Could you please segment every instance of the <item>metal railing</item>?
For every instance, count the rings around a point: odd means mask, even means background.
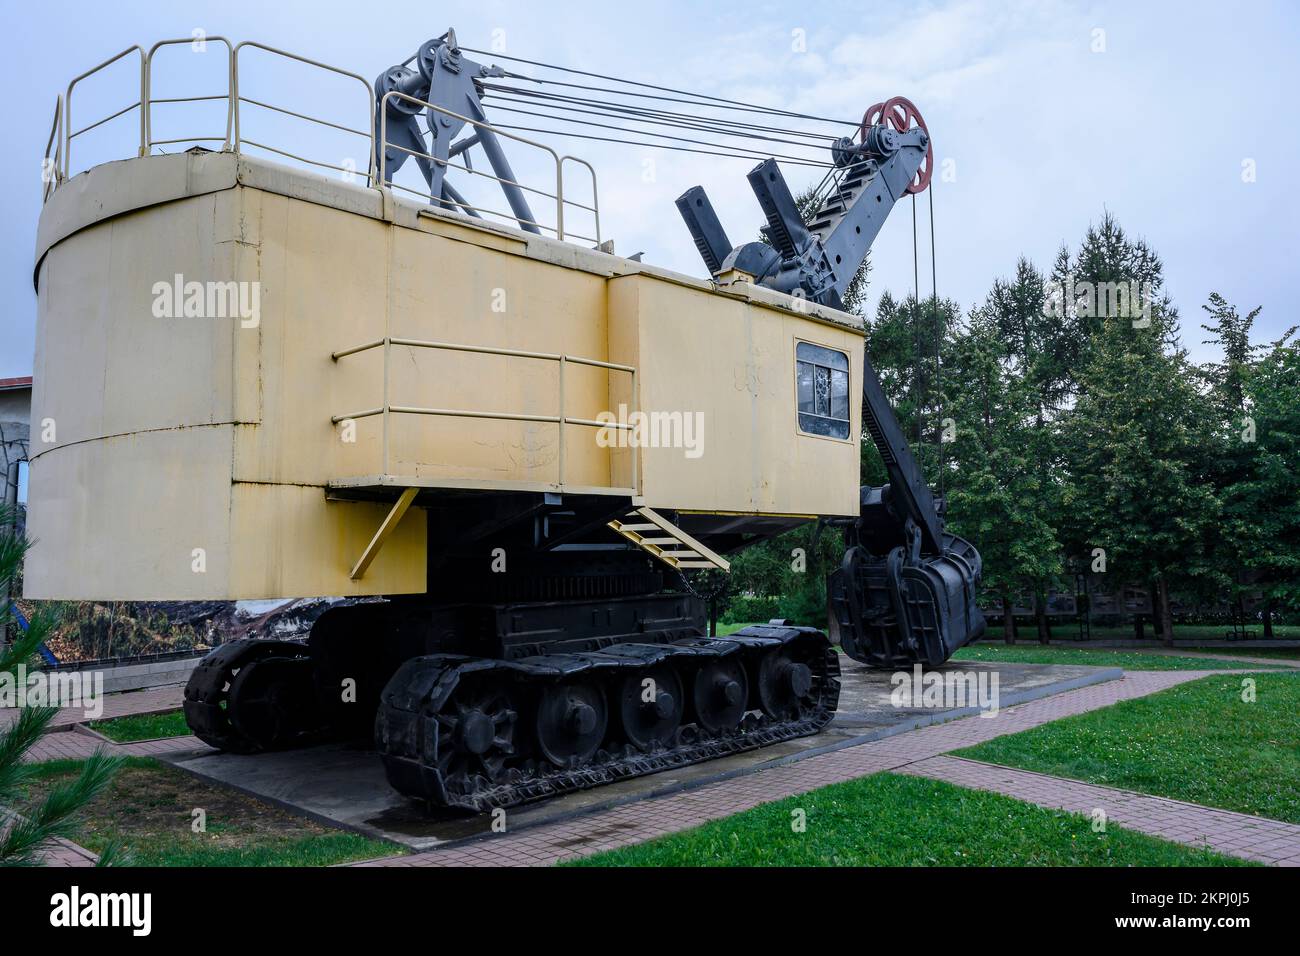
[[[63,98],[61,94],[56,100],[53,120],[42,162],[42,175],[43,191],[42,202],[46,201],[51,193],[59,184],[61,172],[60,161],[64,146],[62,137],[63,129]]]
[[[601,244],[597,175],[591,164],[570,154],[562,156],[548,146],[396,91],[388,92],[380,105],[379,150],[375,147],[375,99],[369,83],[361,75],[252,40],[234,44],[222,35],[161,40],[147,50],[134,44],[73,79],[56,105],[54,123],[42,166],[43,202],[71,175],[72,140],[138,109],[139,113],[138,157],[149,155],[155,147],[183,143],[219,143],[223,151],[241,152],[246,145],[301,163],[350,175],[364,176],[368,187],[394,189],[420,196],[437,208],[456,207],[474,215],[485,214],[550,232],[558,239],[576,239]],[[471,167],[387,142],[387,103],[393,96],[547,153],[555,164],[554,192],[499,177]],[[362,129],[327,120],[246,95],[240,85],[241,52],[248,47],[351,79],[361,84],[366,100],[366,127]],[[551,226],[466,202],[440,197],[386,181],[386,152],[390,147],[444,166],[555,200],[555,226]],[[242,111],[245,106],[277,113],[365,139],[368,159],[364,170],[308,157],[247,137],[241,124]],[[196,43],[200,41],[224,44],[226,50],[227,92],[196,96],[154,97],[152,61],[162,47]],[[74,92],[80,84],[133,53],[140,55],[139,87],[137,100],[77,130],[72,127]],[[153,139],[153,105],[226,101],[227,105],[223,134]],[[565,197],[565,166],[568,162],[586,166],[591,178],[591,205]],[[565,208],[582,210],[592,215],[595,236],[589,236],[565,229]]]
[[[186,97],[154,98],[152,92],[152,78],[153,58],[161,47],[200,42],[195,37],[159,41],[150,48],[144,59],[144,79],[141,96],[143,107],[143,145],[141,155],[149,155],[154,146],[193,142],[221,142],[223,151],[230,149],[232,125],[236,111],[236,89],[234,61],[235,51],[230,41],[222,36],[204,36],[201,42],[219,42],[225,44],[227,52],[227,92],[223,95],[209,95]],[[228,103],[224,137],[199,136],[154,140],[152,132],[152,107],[154,103],[176,103],[207,102],[224,100]]]
[[[137,44],[129,47],[76,77],[69,83],[64,96],[64,122],[63,167],[55,182],[66,180],[71,164],[71,144],[73,139],[129,112],[139,108],[140,140],[138,156],[146,156],[146,145],[148,136],[145,112],[142,108],[148,82],[145,50]],[[72,127],[72,113],[73,93],[78,84],[132,53],[139,52],[140,59],[139,97],[135,102],[75,132]]]
[[[374,99],[369,83],[358,74],[254,41],[243,41],[236,47],[232,57],[232,74],[235,92],[234,105],[234,150],[239,153],[241,145],[245,143],[294,160],[348,174],[357,174],[358,170],[300,156],[244,137],[240,125],[240,106],[245,103],[362,137],[367,141],[367,170],[365,174],[367,185],[375,185],[373,119]],[[367,114],[367,129],[362,131],[244,96],[239,90],[239,53],[246,47],[260,50],[277,55],[355,80],[360,83],[365,93]]]
[[[390,416],[394,414],[420,415],[554,424],[559,428],[557,489],[564,489],[566,473],[565,427],[570,425],[631,431],[635,426],[627,422],[602,421],[566,415],[565,367],[572,364],[629,374],[630,400],[636,396],[636,368],[632,366],[572,355],[392,337],[385,337],[331,353],[332,361],[383,347],[383,393],[381,406],[332,416],[332,425],[382,415],[382,474],[388,475],[390,462]],[[529,413],[391,405],[389,399],[391,352],[393,346],[494,355],[558,363],[558,414],[542,415]],[[639,495],[638,442],[629,443],[631,454],[632,489]]]
[[[592,237],[570,232],[570,236],[600,244],[599,217],[597,208],[564,198],[563,164],[567,161],[578,162],[587,166],[593,178],[593,198],[595,194],[595,172],[589,163],[571,156],[561,156],[553,149],[543,144],[509,132],[395,90],[385,94],[380,105],[379,183],[387,182],[387,149],[392,148],[412,156],[423,158],[449,169],[454,169],[491,180],[501,185],[514,186],[524,191],[556,200],[556,225],[552,226],[533,220],[521,219],[513,213],[505,213],[454,200],[450,198],[434,197],[430,194],[388,182],[391,187],[427,198],[432,205],[448,204],[531,225],[554,233],[557,239],[565,239],[564,208],[569,205],[591,211],[594,216],[597,236]],[[502,137],[542,150],[550,155],[554,163],[556,184],[554,193],[474,169],[467,164],[459,164],[430,154],[389,143],[387,137],[388,105],[391,99],[403,100],[480,129],[485,128]]]

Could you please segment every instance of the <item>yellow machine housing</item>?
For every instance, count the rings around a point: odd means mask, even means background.
[[[863,334],[859,318],[740,281],[720,286],[631,260],[397,198],[390,189],[363,188],[236,153],[197,151],[111,162],[74,177],[51,194],[41,216],[37,247],[38,329],[34,376],[26,597],[67,599],[232,599],[420,593],[426,589],[427,537],[422,503],[465,491],[611,495],[630,506],[709,516],[770,516],[775,526],[815,516],[858,516],[860,403],[850,402],[849,437],[841,440],[801,432],[796,403],[796,346],[803,341],[841,352],[849,359],[849,395],[861,392]],[[655,425],[647,434],[677,438],[648,447],[620,439],[639,412]]]

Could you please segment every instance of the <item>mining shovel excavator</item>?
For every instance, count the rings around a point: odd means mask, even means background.
[[[897,201],[928,186],[933,145],[916,107],[899,97],[869,108],[856,134],[829,145],[827,186],[805,222],[774,157],[749,172],[767,240],[733,247],[701,187],[689,188],[676,203],[710,275],[700,280],[615,254],[601,235],[595,169],[490,120],[485,104],[513,74],[470,57],[450,30],[374,80],[260,44],[226,42],[231,80],[222,146],[155,155],[153,58],[176,40],[122,52],[140,59],[140,144],[132,157],[72,171],[74,92],[102,67],[75,79],[57,108],[37,250],[38,336],[33,419],[58,421],[57,434],[32,452],[26,592],[30,598],[224,600],[334,595],[353,599],[321,615],[307,641],[239,640],[216,647],[196,668],[185,690],[184,713],[195,735],[218,750],[255,754],[349,736],[374,743],[393,787],[430,805],[484,811],[719,757],[818,732],[837,712],[841,654],[876,668],[940,664],[984,629],[974,598],[981,562],[974,546],[949,533],[864,352],[861,318],[842,312],[844,292]],[[844,528],[846,553],[827,583],[828,631],[778,620],[712,636],[693,575],[730,569],[730,556],[782,532],[819,521]],[[292,165],[303,157],[249,132],[255,108],[323,122],[268,103],[241,65],[251,56],[276,57],[365,91],[366,122],[324,124],[363,138],[369,166],[359,184]],[[203,292],[257,288],[257,316],[202,315]],[[883,488],[859,488],[860,441],[868,434],[890,474]],[[516,161],[527,150],[554,169],[550,187],[528,186]],[[510,212],[494,212],[462,187],[473,176],[499,187]],[[159,282],[185,291],[186,314],[170,316],[152,291]],[[683,416],[703,424],[707,441],[690,452],[679,446]],[[592,193],[580,200],[565,172],[586,168]],[[424,185],[397,181],[410,158]],[[589,213],[591,236],[572,225]],[[104,383],[92,402],[84,383]]]

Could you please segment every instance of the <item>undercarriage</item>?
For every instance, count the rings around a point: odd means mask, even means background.
[[[197,668],[186,689],[184,712],[197,737],[224,751],[244,753],[283,749],[337,739],[372,740],[394,788],[431,805],[480,812],[707,760],[815,733],[833,719],[839,695],[839,657],[821,631],[777,623],[751,626],[722,640],[705,637],[703,601],[693,595],[665,593],[598,600],[437,606],[424,600],[398,600],[337,607],[320,618],[307,642],[237,641],[218,648]]]

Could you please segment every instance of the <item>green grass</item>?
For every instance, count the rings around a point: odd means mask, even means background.
[[[1300,674],[1269,672],[1246,677],[1216,676],[986,742],[958,753],[966,757],[1300,824]],[[1243,680],[1254,679],[1256,701],[1243,702]]]
[[[88,726],[114,741],[124,743],[168,737],[186,736],[191,733],[181,710],[155,714],[133,715],[92,722]]]
[[[328,827],[237,792],[210,784],[150,758],[128,757],[107,791],[81,813],[73,841],[98,853],[113,844],[125,851],[129,864],[145,866],[321,866],[404,853],[399,847]],[[38,764],[36,778],[28,787],[28,796],[37,796],[80,771],[81,760],[57,760]],[[206,832],[195,833],[192,828],[195,808],[206,812]]]
[[[1281,665],[1260,665],[1222,659],[1193,658],[1143,653],[1139,650],[1107,649],[1095,650],[1033,644],[1009,645],[985,641],[959,650],[951,659],[962,660],[1041,664],[1074,664],[1094,666],[1121,667],[1127,670],[1169,670],[1248,669]]]
[[[1110,824],[1105,833],[1094,833],[1089,818],[1045,808],[999,795],[925,779],[884,773],[822,788],[660,839],[574,861],[571,865],[594,866],[1207,866],[1240,865],[1242,861],[1165,841]],[[795,833],[792,826],[796,809],[806,813],[806,832]]]

